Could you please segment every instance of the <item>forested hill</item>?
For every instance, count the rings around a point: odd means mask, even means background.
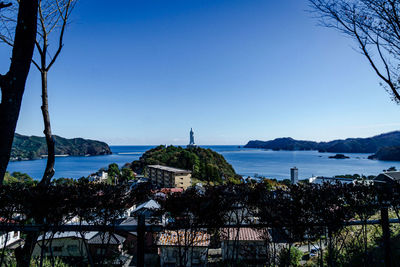
[[[336,140],[328,142],[303,141],[290,138],[279,138],[268,141],[249,141],[245,147],[248,148],[259,148],[277,150],[317,150],[321,152],[346,153],[374,153],[384,147],[400,146],[400,131],[395,131],[367,138],[350,138],[343,140]]]
[[[82,156],[89,155],[106,155],[112,153],[109,147],[106,143],[98,141],[79,138],[68,139],[57,136],[54,136],[55,142],[55,151],[56,155]],[[21,135],[16,133],[14,137],[12,150],[11,153],[11,160],[27,160],[38,159],[42,157],[47,154],[47,149],[46,142],[44,137],[32,136],[27,136]]]
[[[207,182],[207,181],[219,184],[227,181],[231,181],[235,182],[239,181],[239,177],[236,174],[232,166],[225,160],[223,156],[212,150],[198,147],[185,148],[172,146],[159,146],[145,152],[139,160],[132,162],[130,166],[132,170],[138,173],[142,173],[147,165],[152,165],[156,164],[189,170],[192,170],[192,177]]]

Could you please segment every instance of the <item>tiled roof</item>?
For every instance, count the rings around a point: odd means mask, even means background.
[[[123,243],[125,240],[125,238],[116,234],[111,234],[111,236],[108,232],[104,233],[100,233],[100,232],[97,234],[89,240],[88,241],[89,244],[104,244],[104,245],[108,244],[112,245],[114,244],[118,245]]]
[[[240,228],[239,233],[237,228],[223,228],[225,229],[221,229],[221,238],[224,240],[229,240],[250,241],[257,241],[264,240],[263,235],[262,237],[262,232],[255,230],[251,228]]]
[[[191,244],[194,246],[208,246],[210,242],[210,235],[205,232],[198,231],[196,232],[191,232],[187,231],[186,234],[186,240],[185,237],[185,231],[181,230],[178,232],[179,234],[179,243],[178,241],[178,237],[177,231],[167,231],[159,234],[158,236],[158,240],[157,244],[161,246],[178,246],[180,242],[181,247],[182,246]]]

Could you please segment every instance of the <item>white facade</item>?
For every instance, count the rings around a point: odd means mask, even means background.
[[[13,232],[4,233],[0,233],[0,248],[3,248],[4,246],[8,246],[20,240],[20,232],[18,231],[11,231]]]

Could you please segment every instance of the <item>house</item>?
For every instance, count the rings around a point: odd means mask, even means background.
[[[147,171],[149,178],[153,184],[161,188],[181,188],[185,190],[191,186],[191,171],[166,166],[158,165],[147,165]]]
[[[158,260],[157,246],[156,242],[157,234],[150,232],[145,232],[145,262],[146,266],[155,266]],[[137,247],[137,232],[124,232],[126,231],[120,233],[125,239],[124,246],[124,250],[129,254],[134,256],[134,261],[136,261]],[[128,218],[124,220],[119,224],[122,226],[136,226],[138,223],[136,218],[132,217],[128,217]],[[146,222],[146,226],[150,224],[149,222]]]
[[[95,263],[104,259],[114,259],[119,257],[119,256],[124,254],[123,247],[126,238],[123,237],[115,233],[102,232],[98,232],[97,234],[92,237],[87,241],[90,253],[94,262]]]
[[[135,217],[139,215],[145,215],[146,218],[152,217],[155,212],[161,208],[160,204],[159,204],[154,200],[150,199],[152,200],[150,200],[139,205],[133,210],[131,211],[130,215],[131,217]]]
[[[108,178],[108,173],[104,171],[98,171],[98,172],[91,174],[88,178],[90,182],[99,183],[106,182]]]
[[[315,176],[310,178],[309,179],[309,183],[318,184],[323,185],[321,184],[328,183],[334,184],[337,183],[347,184],[350,183],[354,183],[357,181],[351,178],[347,178],[329,177],[319,176]]]
[[[198,231],[194,232],[181,230],[175,231],[166,231],[159,234],[157,244],[159,248],[160,261],[162,267],[183,266],[187,267],[192,266],[206,266],[207,264],[208,247],[210,243],[210,235],[204,231]]]
[[[0,232],[0,248],[3,248],[4,246],[8,248],[15,248],[14,245],[19,243],[20,240],[21,242],[20,233],[19,231],[12,231],[10,232]]]
[[[120,264],[119,259],[121,255],[124,255],[123,246],[125,238],[115,233],[106,233],[91,231],[93,232],[79,232],[69,231],[67,232],[47,233],[38,237],[37,241],[32,254],[33,257],[41,256],[41,251],[43,247],[44,257],[55,257],[64,258],[71,262],[87,263],[91,261],[95,263],[99,260],[108,260],[112,259],[112,262],[107,262],[108,265]]]
[[[238,260],[243,264],[247,266],[264,266],[267,258],[266,238],[265,235],[269,235],[268,231],[263,232],[259,231],[249,228],[226,228],[221,230],[221,239],[222,259],[225,261],[229,261],[233,259]]]
[[[380,174],[376,177],[373,180],[375,184],[393,184],[397,182],[400,182],[400,171],[388,171]]]
[[[89,248],[87,245],[87,241],[93,237],[99,232],[85,232],[83,233],[70,231],[68,232],[46,233],[46,236],[42,235],[38,237],[37,242],[34,248],[32,255],[34,257],[40,256],[42,247],[43,247],[44,251],[44,256],[51,256],[64,258],[65,257],[71,258],[82,259],[87,262],[88,257],[89,253]]]
[[[0,232],[0,248],[6,247],[7,248],[13,249],[19,246],[21,241],[22,241],[20,237],[20,232],[18,231],[12,231],[8,232]],[[0,217],[0,223],[11,224],[15,224],[15,221],[6,219],[7,218]]]

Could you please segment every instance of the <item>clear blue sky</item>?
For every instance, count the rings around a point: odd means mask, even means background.
[[[279,137],[290,136],[298,139],[323,140],[351,137],[365,137],[400,128],[400,107],[391,101],[363,56],[354,50],[355,43],[333,30],[319,27],[307,10],[307,0],[266,1],[262,0],[157,0],[93,1],[81,0],[76,7],[72,22],[66,33],[65,47],[60,57],[49,74],[49,92],[53,133],[69,138],[80,137],[103,140],[111,144],[188,144],[190,126],[194,128],[197,144],[244,144],[251,139],[265,140]],[[32,66],[16,132],[29,135],[42,135],[42,120],[40,110],[40,77]],[[3,74],[8,67],[9,49],[2,44],[0,70]]]

